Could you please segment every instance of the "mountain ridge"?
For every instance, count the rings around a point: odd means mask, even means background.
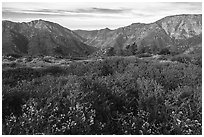
[[[2,24],[2,50],[3,54],[13,53],[18,54],[39,55],[39,54],[48,55],[54,55],[75,56],[85,56],[91,54],[94,50],[94,48],[87,45],[82,42],[82,38],[72,31],[56,23],[51,22],[42,20],[43,19],[38,19],[40,20],[34,20],[34,21],[18,23],[9,21],[3,21]]]
[[[89,45],[94,46],[98,48],[108,48],[113,47],[117,53],[119,49],[120,50],[130,50],[125,48],[129,47],[133,48],[138,48],[138,51],[141,52],[149,50],[154,53],[158,52],[164,48],[169,48],[172,50],[182,52],[188,49],[190,46],[198,44],[197,39],[201,43],[200,37],[202,36],[202,14],[182,14],[180,15],[174,15],[165,17],[152,23],[147,24],[143,23],[133,23],[130,25],[118,28],[107,32],[103,32],[102,30],[84,31],[80,30],[81,31],[75,31],[78,35],[82,36],[85,40],[84,42]],[[92,38],[92,33],[97,31],[101,33],[97,33]],[[191,45],[189,44],[189,40],[191,40]]]
[[[12,53],[34,55],[42,54],[43,55],[54,55],[77,56],[86,56],[92,54],[96,49],[100,49],[96,52],[100,52],[100,50],[105,50],[104,54],[105,53],[110,53],[105,49],[111,49],[115,53],[110,55],[134,55],[140,53],[145,53],[147,52],[153,54],[159,53],[162,49],[167,49],[173,52],[179,52],[181,53],[186,51],[195,46],[201,45],[202,41],[202,14],[183,14],[179,15],[173,15],[165,17],[152,23],[133,23],[130,25],[122,27],[112,30],[108,28],[104,28],[99,30],[71,30],[56,23],[51,22],[47,21],[41,19],[28,22],[14,22],[6,20],[2,20],[2,50],[3,54]]]

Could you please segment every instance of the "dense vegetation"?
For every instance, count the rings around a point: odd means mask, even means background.
[[[2,105],[3,118],[2,119],[2,128],[3,134],[97,134],[188,134],[202,134],[202,71],[201,58],[195,58],[195,62],[190,58],[182,56],[177,56],[171,59],[175,62],[147,61],[132,57],[111,57],[107,58],[102,61],[88,62],[76,62],[67,67],[63,67],[55,66],[41,69],[25,68],[13,68],[3,70]]]

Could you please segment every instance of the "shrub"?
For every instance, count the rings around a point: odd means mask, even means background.
[[[163,63],[147,61],[143,61],[136,58],[110,57],[102,61],[90,62],[86,63],[82,62],[76,62],[67,67],[59,67],[55,66],[42,69],[20,68],[3,70],[2,109],[2,124],[3,134],[83,134],[143,134],[147,135],[152,134],[201,134],[202,128],[201,122],[202,120],[202,90],[201,85],[202,71],[200,66],[192,64],[178,63]]]
[[[187,63],[185,64],[191,63],[191,57],[190,57],[186,55],[177,55],[179,56],[175,56],[170,60],[173,61],[177,61],[181,63]]]
[[[23,80],[27,80],[29,81],[33,79],[34,78],[40,77],[41,75],[41,73],[36,70],[35,70],[31,68],[23,67],[25,68],[16,68],[6,69],[2,71],[2,83],[6,85],[15,86],[15,85]]]
[[[149,53],[141,53],[136,56],[140,58],[146,57],[150,57],[153,56]]]
[[[161,49],[161,51],[157,54],[162,55],[167,55],[171,54],[170,50],[168,48],[165,48]]]
[[[169,57],[165,55],[161,55],[158,59],[159,60],[168,60]]]
[[[22,57],[22,55],[16,54],[7,54],[8,58],[10,56],[14,58],[18,58]]]
[[[55,75],[59,75],[66,74],[65,68],[64,70],[62,67],[56,66],[50,66],[44,69],[41,70],[43,71],[39,72],[45,75],[46,74],[47,75],[48,74]]]

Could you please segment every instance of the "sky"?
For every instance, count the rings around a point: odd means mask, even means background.
[[[133,23],[151,23],[162,18],[166,16],[182,14],[202,14],[202,3],[200,2],[152,2],[154,3],[146,2],[143,3],[139,2],[83,2],[49,2],[45,3],[33,2],[2,2],[2,20],[8,20],[18,22],[26,22],[41,19],[51,21],[59,24],[72,30],[80,29],[89,30],[108,28],[113,29],[129,25]]]

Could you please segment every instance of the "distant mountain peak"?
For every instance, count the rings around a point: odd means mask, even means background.
[[[31,25],[32,23],[33,27],[40,29],[49,29],[49,27],[47,26],[49,26],[47,22],[43,20],[39,19],[41,20],[36,20],[30,23]],[[29,23],[28,22],[28,24],[29,24]]]
[[[106,30],[110,31],[110,29],[106,27],[107,28],[102,29],[104,30]]]
[[[145,23],[133,23],[129,26],[136,26],[141,25],[145,25]]]
[[[92,47],[100,49],[114,49],[113,52],[118,53],[128,52],[128,54],[135,54],[139,52],[146,52],[157,53],[164,48],[167,48],[172,50],[181,52],[185,51],[193,46],[200,45],[202,41],[202,14],[181,14],[183,15],[168,16],[161,19],[155,22],[149,24],[141,23],[132,23],[131,25],[118,28],[119,29],[111,30],[108,28],[97,30],[78,30],[72,31],[56,23],[51,22],[40,19],[29,22],[15,23],[16,22],[6,21],[7,20],[2,21],[2,53],[20,53],[22,52],[26,54],[40,54],[51,55],[56,54],[71,55],[86,55],[91,53],[96,49]]]
[[[100,48],[108,48],[113,47],[117,51],[125,50],[129,47],[130,53],[135,52],[133,50],[139,50],[143,52],[150,51],[155,53],[162,49],[170,45],[171,49],[180,51],[181,52],[186,49],[192,46],[197,45],[201,43],[202,27],[202,14],[184,14],[180,15],[174,15],[165,17],[155,22],[147,24],[143,23],[133,23],[128,26],[121,27],[117,29],[109,31],[104,31],[105,29],[100,30],[86,31],[81,30],[79,31],[74,31],[84,39],[86,44]]]
[[[29,22],[22,22],[25,23],[34,23],[32,24],[41,23],[51,23],[51,22],[41,19],[37,19],[39,20],[33,20]]]
[[[38,54],[45,55],[52,55],[75,56],[84,56],[88,55],[94,51],[94,48],[89,46],[84,43],[83,42],[81,37],[79,36],[74,32],[56,23],[54,23],[40,19],[38,20],[34,20],[30,22],[26,22],[18,23],[7,21],[8,22],[3,22],[2,28],[2,36],[3,34],[2,43],[2,53],[5,54],[12,53],[21,54],[40,55]]]

